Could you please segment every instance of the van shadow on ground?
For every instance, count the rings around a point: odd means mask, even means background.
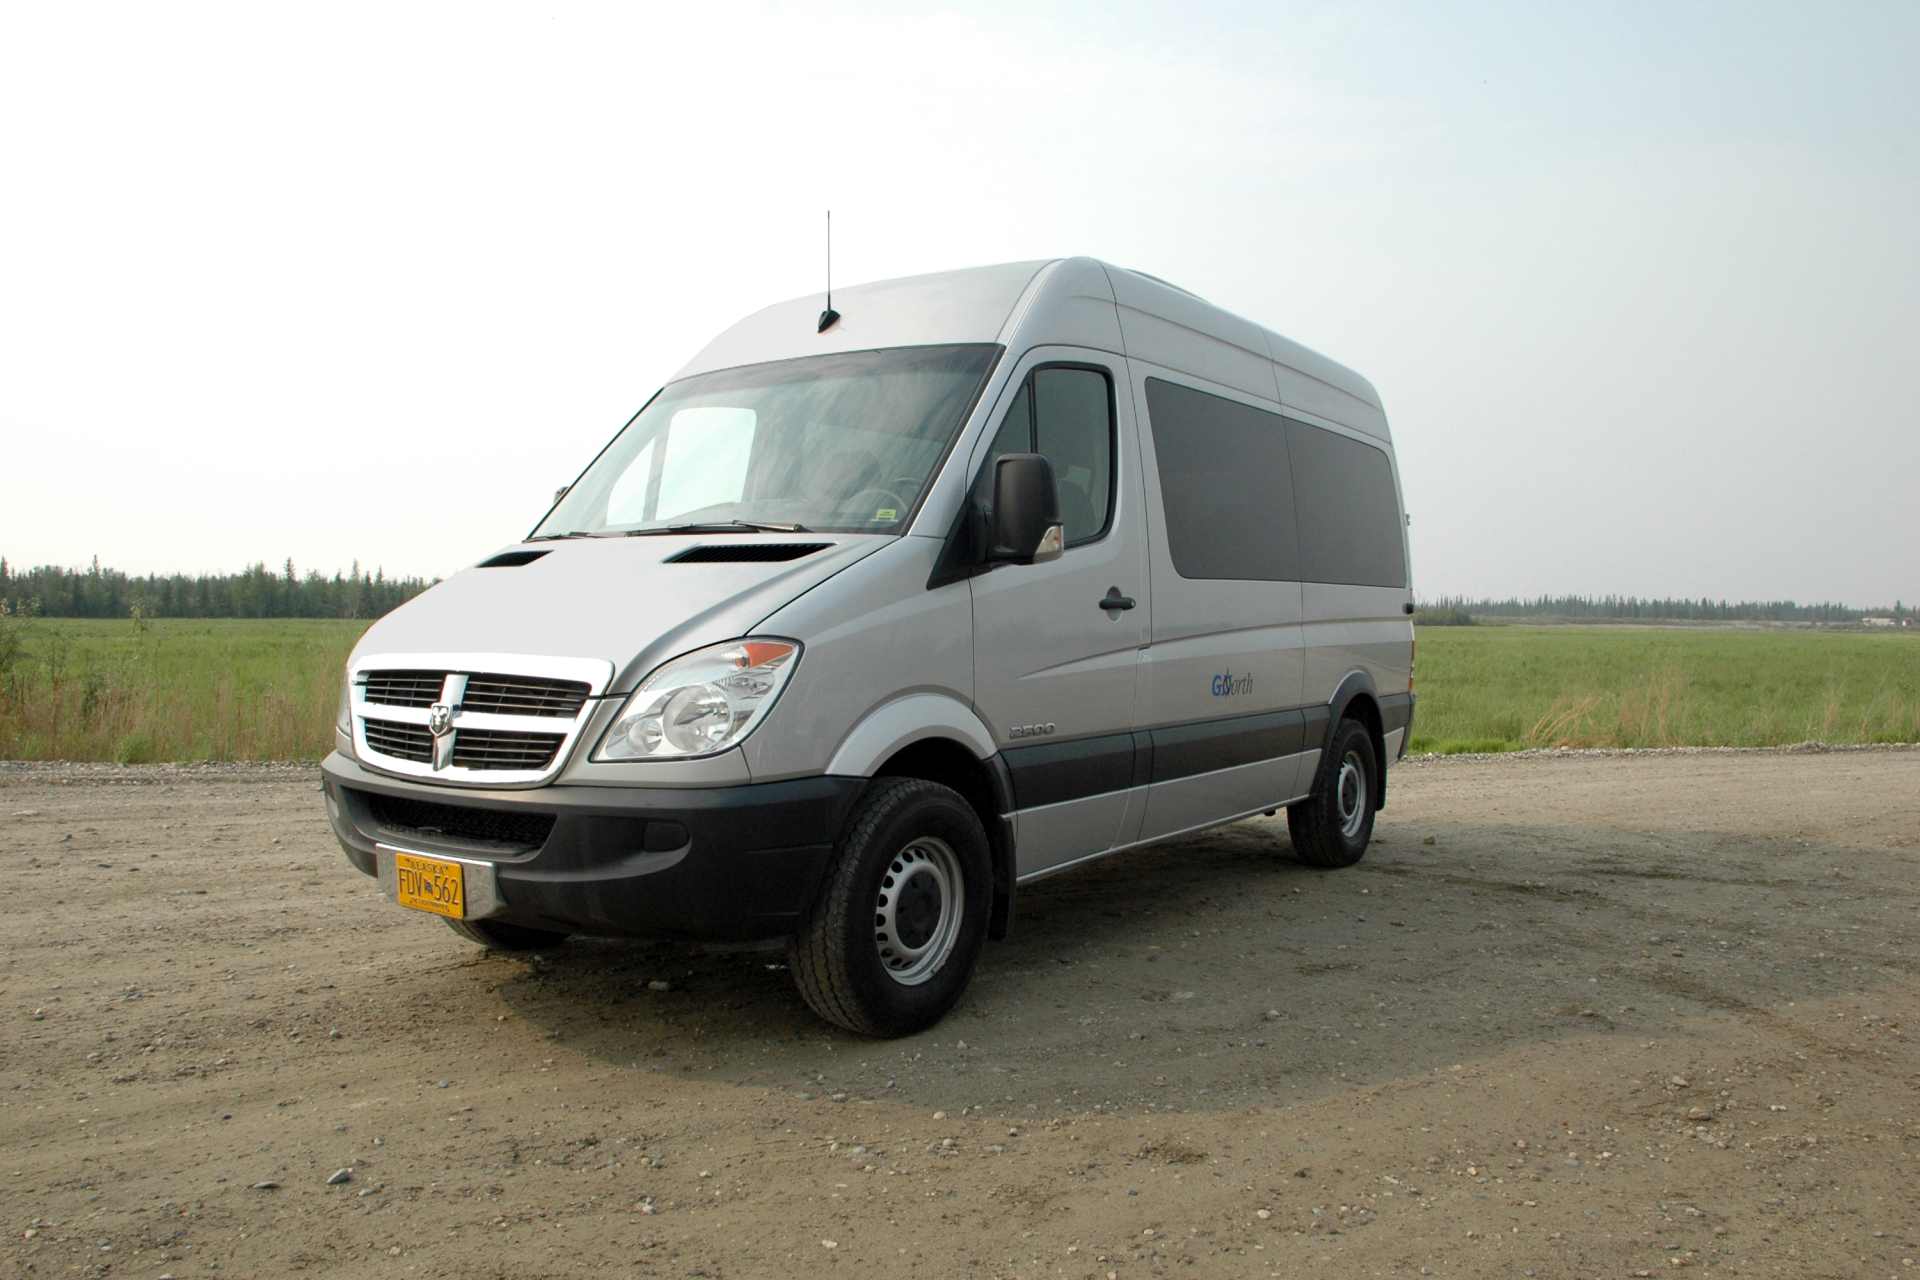
[[[1365,1082],[1409,1075],[1540,1041],[1610,1031],[1669,1036],[1703,1013],[1749,1010],[1866,988],[1916,972],[1916,896],[1885,853],[1760,836],[1433,822],[1403,827],[1384,814],[1376,845],[1358,868],[1323,874],[1291,861],[1283,821],[1257,820],[1120,857],[1022,890],[1015,936],[989,948],[961,1007],[930,1032],[894,1042],[866,1041],[818,1023],[793,992],[779,952],[704,952],[683,945],[582,941],[540,959],[516,960],[494,999],[577,1052],[629,1070],[938,1107],[984,1104],[991,1110],[1210,1109],[1300,1100]]]

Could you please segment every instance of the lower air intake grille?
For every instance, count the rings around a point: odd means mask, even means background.
[[[393,758],[430,764],[432,758],[432,734],[425,726],[370,718],[363,721],[367,745],[373,750]]]
[[[475,729],[460,729],[455,734],[451,763],[456,767],[480,770],[544,770],[552,761],[565,735]]]
[[[554,814],[463,807],[372,792],[359,792],[376,822],[400,835],[439,835],[459,839],[526,847],[539,847],[545,843],[556,821]]]

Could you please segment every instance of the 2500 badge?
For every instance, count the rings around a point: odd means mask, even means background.
[[[1009,731],[1009,739],[1019,739],[1052,735],[1056,729],[1056,725],[1051,722],[1036,724],[1018,725],[1011,727]]]

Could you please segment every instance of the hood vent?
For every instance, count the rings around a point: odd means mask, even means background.
[[[547,549],[535,549],[531,550],[515,550],[501,553],[479,563],[476,567],[483,568],[499,568],[524,566],[550,553]]]
[[[777,562],[794,560],[825,549],[832,544],[826,543],[782,543],[731,542],[698,545],[666,558],[665,563]]]

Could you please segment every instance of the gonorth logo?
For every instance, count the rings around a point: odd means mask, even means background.
[[[1052,735],[1056,730],[1056,725],[1051,722],[1044,723],[1012,726],[1009,732],[1009,738],[1016,739]]]
[[[1253,692],[1253,678],[1251,673],[1236,675],[1230,671],[1213,675],[1211,682],[1211,695],[1218,698],[1246,696]]]

